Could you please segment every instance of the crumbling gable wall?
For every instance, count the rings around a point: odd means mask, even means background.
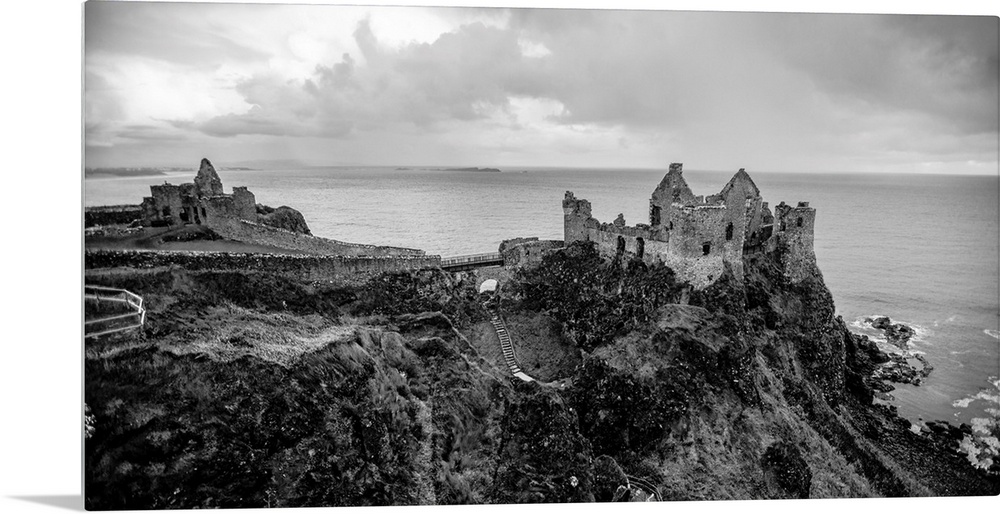
[[[207,158],[202,158],[200,165],[199,170],[194,180],[194,194],[198,197],[209,197],[224,194],[223,186],[221,180],[212,164]]]
[[[726,206],[725,227],[727,237],[739,241],[742,248],[745,241],[751,239],[751,235],[760,231],[762,227],[762,215],[761,210],[763,202],[759,189],[742,167],[723,188],[719,195]]]
[[[692,205],[703,201],[695,197],[682,175],[683,167],[682,163],[671,163],[668,172],[654,190],[651,196],[650,205],[650,226],[656,226],[663,224],[667,224],[673,213],[674,204],[687,205]]]

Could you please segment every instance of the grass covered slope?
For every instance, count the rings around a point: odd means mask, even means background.
[[[773,263],[763,258],[747,261],[745,282],[726,277],[706,291],[694,292],[666,267],[602,261],[588,245],[574,245],[515,275],[497,301],[524,359],[550,384],[521,383],[506,372],[473,279],[437,271],[383,274],[358,285],[301,282],[276,274],[172,268],[87,270],[87,282],[125,288],[144,296],[150,314],[143,332],[86,344],[85,397],[95,427],[85,446],[85,505],[91,509],[301,506],[596,501],[660,499],[719,499],[998,494],[997,476],[970,467],[956,451],[957,442],[940,434],[917,435],[888,408],[872,405],[873,370],[885,355],[846,330],[818,273],[804,283],[788,285]]]

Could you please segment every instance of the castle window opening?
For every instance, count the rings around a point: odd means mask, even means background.
[[[669,224],[669,230],[672,230],[674,227],[674,225],[672,221]]]
[[[797,225],[798,227],[802,227],[803,223],[803,219],[802,217],[798,217],[797,220]]]
[[[636,240],[636,245],[637,249],[636,250],[637,258],[641,259],[644,254],[644,238],[638,237]]]
[[[725,237],[727,241],[729,241],[733,239],[733,230],[734,228],[733,223],[730,222],[727,226],[726,229]]]
[[[168,217],[171,215],[171,211],[169,206],[165,206],[162,210],[162,216],[164,217]]]
[[[625,249],[625,240],[622,236],[618,236],[617,241],[616,256],[623,256]]]
[[[180,220],[184,223],[188,223],[189,221],[189,209],[185,207],[186,208],[182,208],[181,212],[179,214]]]
[[[201,215],[202,219],[207,219],[207,216],[206,211],[204,207],[200,207]]]
[[[706,242],[702,244],[703,255],[709,255],[710,253],[711,246],[710,242]]]
[[[786,222],[782,221],[780,225],[780,231],[785,231],[786,229]]]
[[[661,216],[661,207],[657,206],[653,206],[651,210],[650,218],[651,226],[655,226],[660,224]]]

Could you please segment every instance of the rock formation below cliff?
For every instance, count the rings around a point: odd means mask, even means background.
[[[287,206],[282,206],[274,208],[260,204],[257,204],[258,221],[263,224],[307,235],[312,235],[303,215],[297,210]]]

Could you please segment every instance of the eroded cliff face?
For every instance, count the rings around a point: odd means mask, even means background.
[[[383,274],[359,285],[302,282],[277,274],[168,268],[88,270],[88,282],[123,287],[145,296],[150,310],[144,333],[87,346],[85,400],[97,422],[84,450],[87,508],[238,507],[590,501],[739,499],[998,494],[998,479],[968,465],[945,434],[916,435],[890,408],[872,404],[875,366],[885,358],[871,343],[853,336],[834,312],[832,299],[818,271],[791,285],[777,262],[762,257],[745,261],[743,282],[728,276],[700,292],[677,281],[669,268],[604,261],[586,244],[547,254],[538,266],[519,269],[494,305],[521,326],[546,326],[545,338],[535,337],[522,359],[545,359],[546,343],[562,356],[571,347],[580,355],[545,369],[559,381],[522,383],[507,373],[472,276],[435,271]]]

